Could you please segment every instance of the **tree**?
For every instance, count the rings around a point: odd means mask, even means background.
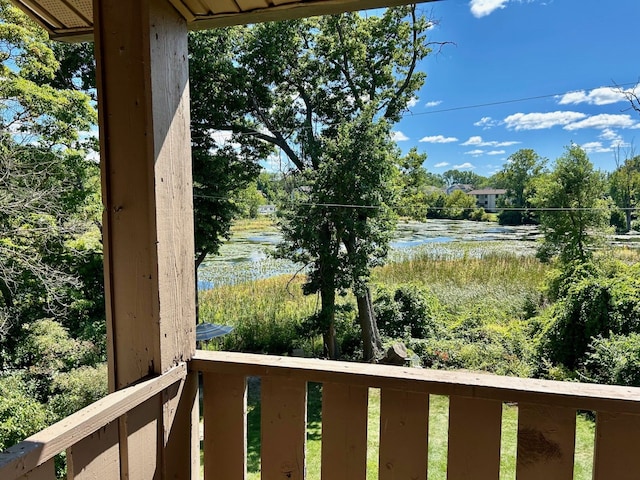
[[[11,356],[11,352],[19,342],[20,325],[27,321],[76,309],[75,313],[82,316],[80,289],[91,289],[94,298],[99,304],[101,285],[94,292],[91,278],[81,278],[80,272],[100,254],[100,245],[86,248],[88,244],[80,238],[97,230],[94,220],[102,209],[87,206],[87,201],[92,198],[98,206],[100,197],[96,195],[97,183],[91,182],[96,174],[96,165],[86,159],[86,149],[92,145],[85,137],[97,117],[88,96],[75,90],[62,90],[52,86],[58,64],[48,44],[46,33],[34,24],[20,11],[4,0],[0,0],[0,73],[3,78],[0,88],[0,245],[0,293],[4,331],[0,339],[4,355],[0,355],[0,364]]]
[[[637,204],[640,194],[640,156],[635,156],[631,149],[621,165],[619,151],[616,155],[616,169],[609,178],[609,187],[611,196],[614,202],[624,213],[627,233],[631,228],[632,214]]]
[[[466,170],[451,169],[446,171],[442,174],[442,177],[447,186],[458,184],[465,184],[470,185],[476,188],[483,186],[487,179],[479,174]]]
[[[196,271],[207,255],[216,254],[223,240],[228,237],[231,224],[234,218],[241,214],[241,202],[237,201],[242,192],[255,180],[260,171],[259,160],[267,158],[273,147],[256,136],[243,134],[256,128],[257,124],[246,117],[246,113],[251,107],[252,100],[241,91],[248,81],[247,72],[236,65],[237,49],[243,28],[231,28],[191,33],[189,37],[190,63],[191,121],[194,197],[195,245]],[[234,128],[227,128],[231,119],[235,119]]]
[[[354,174],[363,167],[367,158],[388,158],[365,149],[360,156],[353,151],[354,147],[365,148],[363,144],[343,138],[345,129],[363,132],[396,122],[424,80],[424,74],[416,71],[417,62],[429,53],[430,49],[424,38],[429,22],[417,15],[414,6],[387,9],[383,14],[365,17],[355,13],[285,22],[262,24],[219,32],[221,38],[210,32],[199,34],[210,50],[227,38],[234,43],[232,60],[212,70],[221,84],[210,89],[218,88],[234,99],[212,128],[231,132],[238,143],[257,140],[278,147],[292,167],[288,177],[298,177],[292,184],[300,186],[292,198],[322,198],[325,204],[339,204],[337,190],[322,180],[321,172],[337,179],[330,167],[353,159]],[[367,307],[368,289],[361,289],[353,273],[363,271],[360,264],[350,266],[349,261],[360,261],[361,255],[334,255],[342,248],[359,247],[371,242],[368,215],[344,231],[337,232],[333,214],[328,214],[329,205],[320,210],[306,204],[307,213],[298,217],[289,214],[288,234],[304,235],[297,240],[303,248],[310,247],[306,254],[316,273],[309,272],[307,293],[319,293],[322,299],[319,316],[322,320],[329,356],[336,357],[336,352],[331,332],[335,321],[335,292],[348,284],[353,288],[364,316],[370,316],[365,325],[373,325],[372,310]],[[351,193],[362,192],[361,198],[376,197],[367,190],[369,186],[355,177]],[[330,158],[326,151],[334,151],[341,161]],[[230,115],[228,110],[235,107],[242,115]],[[304,227],[312,223],[317,226],[313,231]],[[368,119],[372,126],[365,128],[362,122]],[[369,331],[364,336],[375,337],[375,331]],[[383,200],[375,198],[373,205],[381,204]],[[295,226],[293,220],[306,224]],[[283,247],[282,252],[296,250]],[[306,235],[316,235],[314,241]]]
[[[398,200],[396,209],[399,215],[408,217],[418,220],[424,220],[427,216],[429,204],[428,201],[428,196],[434,189],[438,189],[444,186],[444,182],[441,176],[429,172],[422,166],[426,160],[427,155],[418,153],[416,148],[412,148],[407,154],[399,159],[398,166],[399,173],[398,177],[399,189]]]
[[[555,167],[551,173],[539,177],[535,184],[536,192],[531,203],[536,207],[542,209],[539,213],[541,229],[544,237],[538,253],[543,259],[548,259],[557,254],[563,263],[568,264],[574,261],[585,263],[592,255],[592,247],[599,242],[608,225],[609,217],[609,206],[605,196],[605,185],[602,173],[594,170],[585,151],[575,144],[566,149],[565,154],[556,160]]]
[[[529,196],[533,194],[532,189],[533,181],[543,173],[545,168],[546,160],[541,157],[532,149],[520,149],[509,157],[500,174],[501,186],[507,190],[505,206],[516,209],[525,209],[530,206]],[[526,223],[530,220],[525,211],[518,210],[512,211],[505,210],[499,215],[500,223],[517,224],[521,224]]]

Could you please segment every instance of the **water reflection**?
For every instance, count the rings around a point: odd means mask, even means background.
[[[505,248],[511,251],[521,251],[528,255],[536,248],[532,241],[539,237],[536,226],[503,227],[491,222],[480,222],[445,220],[429,220],[425,222],[404,222],[399,224],[391,244],[391,260],[402,260],[413,256],[427,249],[436,253],[442,251],[446,255],[457,255],[453,250],[460,250],[453,245],[447,249],[446,245],[458,242],[492,242],[494,248]],[[221,246],[219,255],[207,259],[198,270],[198,289],[208,289],[218,285],[239,283],[282,274],[292,274],[300,270],[300,266],[285,260],[275,259],[269,254],[282,238],[276,229],[264,232],[239,232]]]

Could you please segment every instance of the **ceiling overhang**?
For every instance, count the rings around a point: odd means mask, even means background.
[[[435,0],[408,1],[404,0],[168,0],[184,16],[191,30],[212,28],[243,24],[282,20],[368,9],[422,2]],[[71,41],[85,41],[93,39],[93,0],[11,0],[20,8],[26,12],[48,31],[52,39]]]

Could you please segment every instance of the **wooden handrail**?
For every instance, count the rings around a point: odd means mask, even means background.
[[[548,404],[586,410],[640,414],[640,388],[509,377],[481,373],[424,369],[289,357],[239,353],[202,351],[198,350],[188,367],[193,371],[267,377],[272,376],[283,376],[321,383],[331,382],[379,388],[388,388],[410,392],[478,398],[506,402]]]
[[[186,364],[183,363],[171,369],[162,375],[149,379],[127,388],[114,392],[64,419],[0,453],[0,479],[11,480],[19,477],[31,471],[72,446],[164,390],[174,384],[184,379],[187,374]]]

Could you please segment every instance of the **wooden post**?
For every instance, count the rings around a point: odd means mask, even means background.
[[[189,360],[195,352],[195,286],[187,42],[187,27],[184,19],[167,0],[94,0],[94,11],[101,151],[102,190],[104,207],[103,223],[110,391],[118,390],[150,374],[162,374],[179,362]],[[124,472],[135,459],[135,443],[148,441],[158,445],[157,466],[163,478],[189,478],[196,475],[193,464],[197,449],[196,381],[188,378],[177,390],[178,397],[158,396],[153,416],[159,430],[153,438],[133,438],[126,427],[140,420],[134,417],[120,425],[121,464]],[[175,438],[174,431],[184,432],[181,439]],[[153,428],[142,429],[150,436],[154,434]]]

